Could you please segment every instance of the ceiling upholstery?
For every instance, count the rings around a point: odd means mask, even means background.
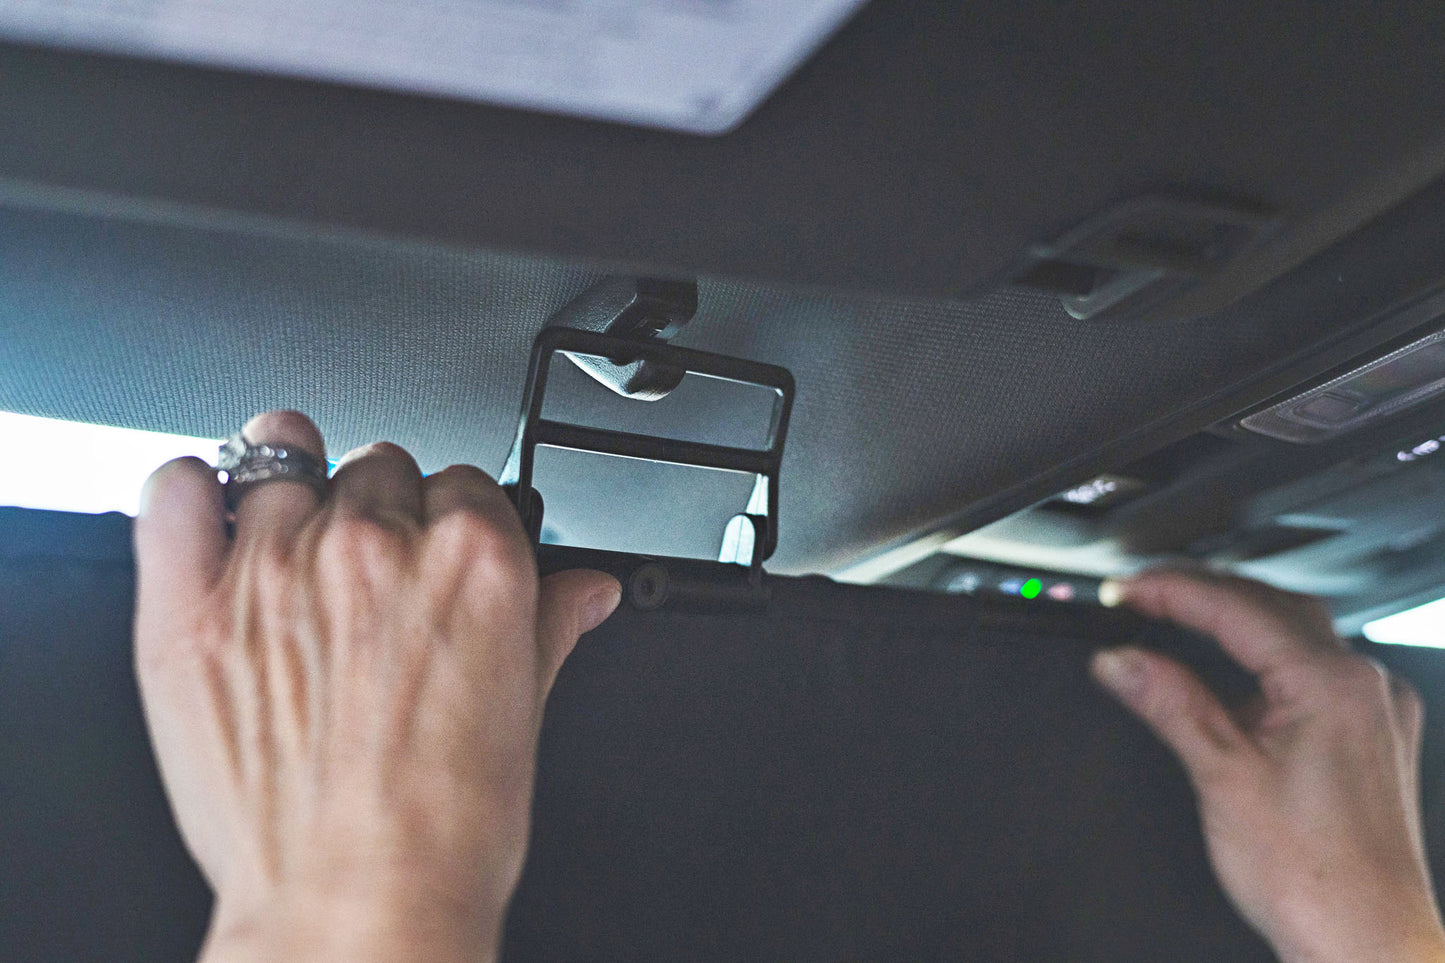
[[[0,410],[218,437],[258,410],[294,406],[315,416],[337,450],[385,437],[409,447],[428,471],[462,460],[498,471],[514,430],[529,344],[549,314],[597,276],[568,263],[411,243],[214,230],[8,209],[0,219]],[[780,571],[837,570],[874,548],[1219,389],[1309,339],[1310,331],[1265,323],[1246,311],[1221,320],[1147,329],[1084,325],[1039,295],[1001,292],[968,302],[929,302],[823,294],[703,279],[698,315],[678,343],[785,365],[800,386],[783,474],[781,544],[773,566]],[[693,472],[658,473],[628,482],[593,466],[539,480],[551,523],[570,541],[611,547],[709,554],[726,518],[743,507],[748,486],[703,490]],[[619,428],[658,423],[661,410],[620,399],[577,377],[575,405],[607,412]],[[673,409],[682,437],[727,429],[731,412],[682,401]],[[630,517],[653,529],[640,544],[618,544]],[[614,511],[625,496],[639,512]]]
[[[838,571],[940,521],[990,521],[1102,464],[1104,448],[1126,438],[1139,456],[1147,431],[1207,400],[1218,419],[1249,400],[1239,390],[1443,273],[1434,217],[1419,244],[1380,235],[1342,261],[1331,252],[1374,229],[1444,171],[1441,4],[1339,5],[1326,16],[1305,0],[1217,7],[1106,1],[942,4],[919,1],[870,4],[747,122],[726,137],[703,138],[289,79],[0,43],[0,409],[219,436],[259,409],[291,405],[314,414],[338,449],[386,436],[413,449],[428,469],[461,460],[499,469],[514,426],[528,346],[548,315],[594,279],[599,265],[668,265],[701,277],[701,311],[679,343],[788,366],[800,389],[784,471],[778,571]],[[1079,324],[1045,297],[989,288],[1020,252],[1122,202],[1155,192],[1257,202],[1280,214],[1280,233],[1170,308],[1198,320],[1144,326]],[[743,506],[747,482],[630,465],[631,476],[594,459],[539,476],[550,523],[565,540],[624,549],[710,555],[726,518]],[[646,411],[580,381],[574,407],[604,412],[622,428],[672,416],[691,433],[740,429],[733,412],[678,397]]]

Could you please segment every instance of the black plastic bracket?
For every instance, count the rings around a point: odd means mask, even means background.
[[[1127,320],[1167,304],[1170,299],[1212,278],[1241,255],[1254,248],[1279,228],[1279,222],[1265,209],[1251,205],[1225,204],[1171,196],[1147,196],[1120,204],[1082,224],[1051,243],[1034,245],[1013,273],[1013,284],[1054,294],[1072,317],[1082,320]]]
[[[532,485],[536,447],[545,446],[694,467],[753,474],[759,477],[748,507],[727,525],[719,562],[691,561],[681,567],[695,583],[698,566],[711,566],[719,585],[732,586],[739,581],[739,566],[746,566],[748,583],[754,596],[762,591],[762,563],[775,552],[779,530],[779,474],[795,388],[791,374],[781,367],[656,343],[558,327],[545,328],[534,342],[517,434],[500,477],[535,544],[540,539],[543,501]],[[765,448],[759,449],[738,448],[648,436],[558,422],[543,417],[543,406],[552,359],[559,353],[617,366],[650,365],[772,390],[775,396]],[[640,582],[634,595],[643,600],[657,596]],[[639,578],[652,577],[657,588],[657,571]]]
[[[667,343],[694,317],[698,304],[697,282],[621,276],[610,276],[591,286],[552,315],[546,323],[546,328],[565,328],[607,334],[634,341]],[[591,357],[563,352],[583,371],[611,390],[634,400],[653,401],[663,398],[680,384],[686,372],[678,368],[644,360],[617,366]]]
[[[772,579],[759,577],[749,569],[702,560],[637,555],[547,544],[537,548],[539,570],[544,575],[571,569],[584,568],[605,571],[617,578],[623,587],[625,604],[637,611],[734,612],[765,607],[772,599]]]

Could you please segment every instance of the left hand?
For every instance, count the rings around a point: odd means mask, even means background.
[[[217,894],[204,956],[205,960],[477,960],[495,956],[507,902],[519,878],[527,845],[536,750],[543,707],[556,672],[580,635],[605,619],[621,597],[616,580],[600,572],[570,571],[539,581],[530,545],[502,489],[477,469],[455,467],[425,478],[404,450],[383,443],[344,457],[323,499],[304,483],[268,481],[244,497],[230,537],[216,472],[195,458],[171,462],[149,479],[135,530],[137,564],[136,661],[145,712],[168,795],[184,839]],[[312,422],[295,412],[272,412],[247,424],[246,438],[326,456],[322,438]]]

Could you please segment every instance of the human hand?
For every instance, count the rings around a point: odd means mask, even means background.
[[[1168,619],[1216,638],[1225,652],[1258,677],[1262,692],[1256,703],[1231,714],[1191,672],[1164,656],[1130,647],[1096,654],[1091,668],[1096,678],[1149,726],[1179,756],[1194,786],[1213,870],[1236,907],[1287,963],[1445,961],[1445,940],[1425,858],[1419,802],[1419,759],[1423,712],[1418,693],[1372,661],[1352,653],[1334,632],[1327,611],[1317,601],[1237,578],[1157,572],[1110,584],[1101,594],[1149,616]]]
[[[217,895],[203,960],[475,960],[494,957],[505,910],[522,868],[528,836],[537,741],[544,703],[558,669],[578,637],[604,620],[621,598],[617,580],[599,572],[571,571],[539,581],[528,539],[502,489],[477,469],[454,467],[423,479],[412,457],[394,445],[373,445],[345,456],[321,501],[307,484],[270,481],[247,494],[228,536],[222,488],[211,468],[195,458],[170,462],[149,479],[135,531],[137,565],[136,664],[146,716],[163,777],[182,835]],[[322,438],[312,422],[295,412],[274,412],[251,421],[245,437],[325,457]]]

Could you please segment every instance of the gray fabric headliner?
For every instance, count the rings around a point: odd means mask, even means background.
[[[221,435],[255,411],[285,405],[315,415],[336,450],[384,437],[409,447],[428,471],[459,460],[498,470],[514,429],[529,343],[548,315],[596,276],[579,267],[545,260],[399,243],[242,234],[45,213],[0,211],[0,409],[188,434]],[[789,366],[800,391],[783,476],[781,545],[773,567],[781,571],[835,570],[887,542],[1235,380],[1292,340],[1249,317],[1140,331],[1079,324],[1044,297],[1004,292],[967,303],[921,302],[794,292],[756,285],[702,280],[700,313],[679,343]],[[673,474],[636,481],[630,492],[646,492],[642,522],[657,528],[646,549],[709,552],[725,518],[742,507],[747,485],[701,507],[694,476]],[[618,547],[619,520],[609,474],[579,473],[541,484],[551,520],[572,541]],[[678,423],[700,430],[728,413],[681,405]],[[641,405],[617,401],[615,414],[625,423]],[[612,399],[600,388],[577,405]]]

